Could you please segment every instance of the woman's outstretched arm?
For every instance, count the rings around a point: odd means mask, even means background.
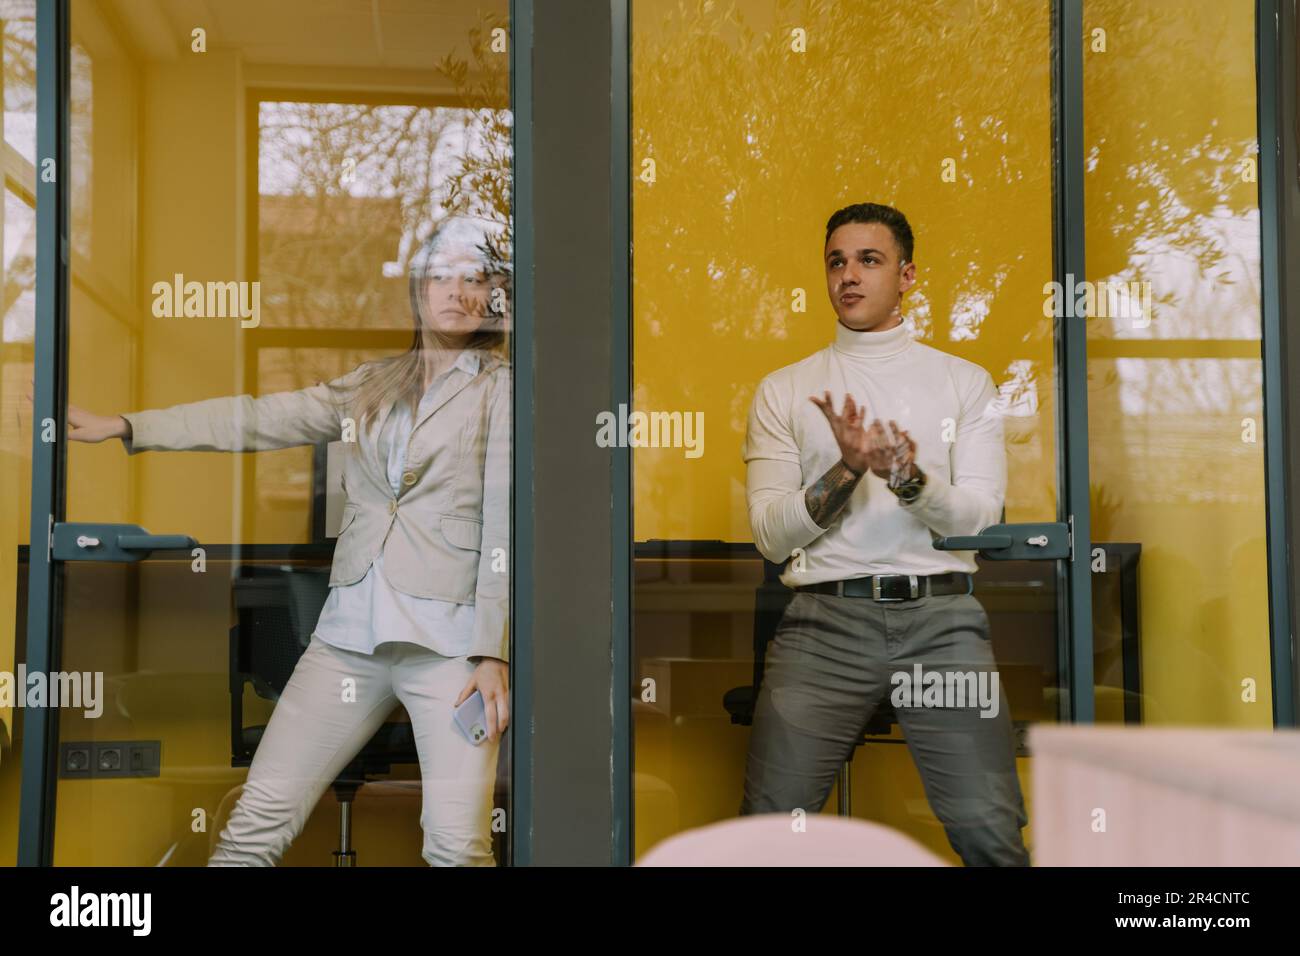
[[[116,416],[125,423],[119,435],[128,454],[152,450],[261,451],[338,440],[342,434],[344,418],[339,396],[323,382],[300,390],[279,392],[255,398],[250,395],[220,397],[158,409],[135,411]],[[359,380],[364,365],[332,381],[334,386],[350,386]]]

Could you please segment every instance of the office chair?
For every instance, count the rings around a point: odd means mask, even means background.
[[[752,725],[753,714],[763,677],[766,647],[774,636],[786,607],[793,598],[795,592],[780,582],[779,576],[784,566],[764,559],[764,580],[756,590],[753,632],[754,666],[751,686],[733,688],[724,694],[723,705],[729,714],[733,724]],[[857,747],[879,737],[887,737],[897,720],[892,704],[886,696],[862,729],[860,737],[837,774],[837,814],[844,817],[851,817],[851,762]],[[875,739],[876,742],[903,743],[899,741]]]
[[[274,701],[279,698],[301,654],[305,651],[328,594],[329,568],[304,568],[247,565],[233,583],[233,596],[239,622],[230,629],[230,666],[232,766],[249,766],[267,725],[242,726],[244,683],[251,684],[257,696]],[[369,777],[390,772],[392,764],[419,763],[410,722],[386,722],[330,785],[340,806],[339,848],[333,854],[335,867],[356,866],[356,851],[351,847],[352,806],[356,793]]]

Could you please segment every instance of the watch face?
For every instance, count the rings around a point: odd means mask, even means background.
[[[919,496],[923,484],[919,480],[911,482],[904,482],[895,490],[895,494],[904,501],[910,502]]]

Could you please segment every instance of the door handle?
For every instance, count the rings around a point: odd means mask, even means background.
[[[1071,551],[1069,526],[1065,523],[1016,523],[992,525],[975,535],[939,537],[932,542],[934,549],[947,551],[968,550],[978,551],[982,557],[992,560],[1052,560],[1070,557]]]
[[[104,523],[54,523],[52,537],[52,557],[56,560],[127,562],[142,560],[156,550],[187,550],[198,547],[198,541],[187,535],[152,534],[137,525]]]

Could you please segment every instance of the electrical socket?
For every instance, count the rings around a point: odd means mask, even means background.
[[[60,745],[59,776],[66,779],[112,778],[123,777],[156,777],[160,775],[161,740],[143,741],[95,741],[65,742]]]

